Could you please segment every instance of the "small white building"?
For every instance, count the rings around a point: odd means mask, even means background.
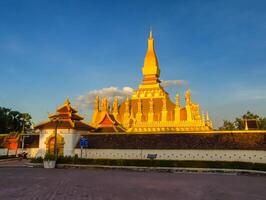
[[[34,129],[39,131],[40,136],[39,139],[39,150],[36,156],[44,156],[46,152],[53,154],[54,150],[55,138],[55,134],[57,135],[56,139],[57,143],[57,151],[59,156],[74,156],[74,150],[76,146],[79,141],[81,135],[90,131],[94,128],[81,120],[85,119],[79,115],[78,115],[77,111],[71,105],[69,100],[67,99],[63,105],[56,109],[56,113],[49,115],[48,120],[35,126]]]

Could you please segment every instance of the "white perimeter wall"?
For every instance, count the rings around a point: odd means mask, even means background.
[[[246,150],[149,150],[145,149],[141,150],[133,149],[83,149],[82,158],[99,159],[147,159],[147,154],[158,154],[156,159],[161,160],[193,160],[214,161],[232,161],[247,162],[262,163],[266,163],[266,151]],[[75,154],[81,157],[81,149],[75,149]]]
[[[40,148],[24,148],[23,152],[27,151],[26,152],[28,153],[27,157],[29,158],[40,157],[41,155],[39,149]],[[9,150],[9,151],[6,149],[0,149],[0,156],[5,155],[7,155],[7,151],[8,151],[8,155],[14,155],[16,154],[16,150]],[[22,151],[22,149],[20,148],[17,149],[17,154],[21,153]]]
[[[57,130],[58,135],[62,136],[64,139],[64,156],[74,156],[74,150],[80,138],[80,135],[88,132],[84,131],[79,131],[71,129],[59,129]],[[46,145],[45,143],[48,137],[54,134],[54,129],[45,129],[47,130],[42,130],[40,134],[39,145],[39,156],[44,156],[46,151]]]
[[[215,161],[232,161],[247,162],[262,163],[266,163],[266,151],[246,150],[149,150],[145,149],[141,150],[133,149],[83,149],[82,158],[99,159],[147,159],[147,154],[158,154],[156,159],[163,160],[192,160]],[[44,155],[42,150],[38,148],[27,148],[23,150],[28,152],[28,157],[39,157]],[[75,149],[72,156],[76,154],[81,157],[81,149]],[[0,155],[7,155],[7,149],[0,149]],[[15,155],[15,150],[10,150],[8,155]],[[22,151],[19,147],[17,153]]]

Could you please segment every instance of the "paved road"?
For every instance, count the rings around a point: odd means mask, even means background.
[[[11,199],[23,199],[27,200],[34,199],[77,199],[100,200],[172,200],[170,199],[181,200],[266,200],[266,176],[253,176],[217,174],[191,174],[187,173],[183,174],[161,173],[153,172],[138,172],[114,170],[78,169],[54,169],[32,168],[0,168],[0,199],[6,200]]]

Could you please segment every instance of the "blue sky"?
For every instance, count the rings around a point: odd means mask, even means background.
[[[266,22],[266,1],[246,1],[242,0],[220,1],[160,1],[156,0],[136,1],[64,1],[32,0],[16,1],[0,1],[0,71],[1,75],[0,84],[0,105],[31,114],[35,122],[46,120],[48,112],[53,112],[68,96],[74,103],[78,96],[86,95],[93,90],[99,90],[113,86],[121,89],[126,86],[137,88],[141,80],[141,69],[146,50],[148,33],[151,25],[153,30],[155,41],[155,46],[161,70],[161,80],[185,80],[187,84],[183,86],[177,86],[165,89],[173,96],[177,91],[182,93],[188,86],[192,92],[192,99],[200,104],[203,110],[208,111],[216,126],[221,124],[222,119],[231,119],[249,110],[260,115],[266,116]],[[87,117],[89,112],[81,111]]]

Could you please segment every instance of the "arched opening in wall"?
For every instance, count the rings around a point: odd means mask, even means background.
[[[45,145],[46,143],[46,153],[48,153],[52,155],[54,154],[55,142],[55,137],[54,135],[50,135],[46,140]],[[63,156],[64,154],[64,138],[62,136],[58,134],[57,137],[57,150],[58,156]]]

